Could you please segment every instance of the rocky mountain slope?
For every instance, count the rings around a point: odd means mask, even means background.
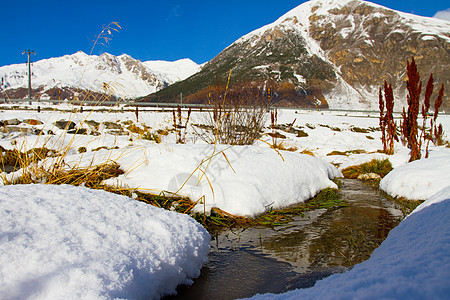
[[[199,70],[200,66],[188,59],[184,59],[173,62],[161,61],[153,61],[141,62],[126,54],[117,56],[106,53],[99,56],[92,55],[90,56],[82,52],[78,52],[72,55],[42,60],[32,63],[32,97],[59,99],[71,98],[76,91],[88,91],[92,94],[99,93],[105,93],[120,98],[129,99],[149,94],[159,90],[175,82],[186,78]],[[10,98],[23,98],[27,97],[28,77],[28,68],[26,63],[0,67],[0,80],[2,89],[6,91]]]
[[[286,106],[323,107],[357,109],[378,109],[378,89],[386,78],[394,86],[396,100],[396,110],[401,110],[401,106],[406,102],[406,61],[414,56],[424,82],[433,71],[436,85],[444,83],[446,87],[443,108],[450,109],[450,22],[442,20],[417,16],[396,11],[369,2],[358,0],[311,0],[293,9],[274,22],[250,33],[237,40],[203,67],[201,71],[187,79],[141,99],[143,101],[173,101],[178,98],[181,91],[188,101],[205,103],[207,92],[212,86],[225,85],[230,69],[232,70],[231,82],[238,83],[242,86],[258,84],[263,91],[270,85],[274,91],[271,101],[277,104]]]

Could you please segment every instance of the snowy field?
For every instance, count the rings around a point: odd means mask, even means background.
[[[185,134],[186,144],[176,144],[177,134],[174,130],[172,111],[140,111],[138,121],[134,111],[108,112],[106,108],[70,114],[76,107],[62,105],[67,111],[3,110],[0,105],[0,121],[10,124],[0,135],[0,146],[4,149],[27,149],[42,147],[68,151],[63,161],[67,168],[89,166],[115,161],[125,173],[104,182],[110,185],[135,188],[143,192],[184,194],[197,202],[196,210],[202,212],[217,207],[235,215],[255,216],[271,208],[277,208],[308,200],[325,187],[336,187],[332,179],[340,176],[343,168],[377,159],[389,159],[395,169],[381,181],[380,187],[392,196],[426,200],[449,185],[450,148],[430,146],[430,158],[409,164],[409,150],[400,143],[396,143],[394,156],[377,153],[381,148],[378,113],[278,110],[278,142],[293,151],[277,151],[270,148],[273,140],[268,134],[273,132],[268,114],[265,132],[253,146],[208,145],[202,140],[200,127],[194,125],[205,123],[205,112],[192,112]],[[95,297],[138,297],[137,289],[150,289],[154,297],[172,292],[177,285],[188,282],[197,275],[206,258],[209,236],[188,217],[149,208],[106,193],[79,188],[34,185],[34,186],[1,186],[1,223],[0,244],[3,262],[9,256],[18,258],[2,265],[0,294],[9,299],[58,295],[60,285],[67,284],[77,291],[84,281],[90,288],[86,291]],[[446,212],[449,201],[431,206],[408,218],[397,227],[383,244],[366,264],[342,275],[354,278],[377,267],[382,268],[379,262],[399,249],[413,248],[404,237],[412,233],[424,245],[433,234],[442,237],[441,249],[447,249],[443,258],[440,251],[437,256],[448,270],[448,224],[443,221],[440,233],[411,229],[431,218],[437,223],[435,206]],[[60,129],[54,123],[61,120],[72,121],[81,134]],[[426,246],[423,250],[426,255],[417,266],[420,270],[426,262],[434,263],[434,248]],[[367,285],[371,277],[365,276],[365,283],[344,279],[350,292]],[[18,178],[25,170],[0,174],[3,181]],[[404,263],[414,268],[411,261],[416,253],[395,261],[401,269]],[[450,130],[450,117],[442,114],[438,119],[446,131]],[[102,224],[114,230],[92,226],[91,215],[97,216]],[[47,214],[53,216],[32,227],[26,226]],[[73,198],[77,203],[66,216],[63,212]],[[38,164],[50,167],[56,158],[49,157]],[[164,237],[153,235],[155,228],[165,228]],[[105,239],[105,249],[96,247],[99,238]],[[15,277],[3,275],[20,266]],[[49,253],[59,259],[47,262],[44,258]],[[30,257],[31,263],[19,262],[22,256]],[[145,226],[148,218],[155,219],[155,225]],[[449,277],[439,265],[435,271]],[[54,228],[46,235],[41,233],[44,228]],[[11,199],[28,199],[16,204]],[[382,277],[372,278],[375,286]],[[121,236],[119,246],[112,242]],[[42,211],[30,208],[42,205]],[[99,214],[100,206],[107,208]],[[147,279],[155,283],[149,287]],[[293,293],[285,297],[297,298]],[[26,294],[20,294],[24,285]]]

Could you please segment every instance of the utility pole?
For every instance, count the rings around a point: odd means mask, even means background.
[[[36,53],[32,50],[29,49],[22,52],[24,53],[21,54],[27,54],[28,56],[27,65],[28,63],[28,99],[31,99],[31,68],[30,55],[32,54],[36,55]]]
[[[1,81],[0,88],[1,90],[4,94],[4,103],[6,103],[6,92],[3,88],[4,83],[4,79],[2,76]]]

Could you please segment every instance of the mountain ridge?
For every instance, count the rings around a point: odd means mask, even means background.
[[[255,30],[239,38],[210,61],[197,73],[186,79],[141,99],[143,101],[175,101],[180,91],[185,95],[194,94],[209,88],[219,81],[224,83],[231,68],[233,81],[260,81],[261,87],[265,86],[268,80],[274,80],[279,83],[289,83],[294,85],[294,89],[276,99],[277,103],[287,106],[300,106],[315,107],[319,101],[324,107],[339,108],[374,109],[378,108],[378,87],[382,85],[385,79],[393,84],[396,98],[396,108],[400,110],[406,101],[406,88],[405,79],[406,61],[414,57],[418,65],[422,80],[426,80],[432,71],[437,83],[449,86],[448,70],[450,66],[450,22],[438,19],[417,16],[392,10],[383,6],[360,0],[314,0],[303,3],[285,14],[272,23]],[[450,108],[450,101],[446,90],[444,97],[444,107]],[[193,97],[192,102],[206,102],[205,98]]]
[[[117,56],[107,53],[99,55],[89,55],[81,51],[70,55],[40,60],[32,63],[32,81],[33,97],[52,98],[56,89],[65,90],[64,97],[71,97],[79,90],[108,94],[119,98],[130,99],[149,94],[165,87],[177,81],[184,79],[199,70],[200,66],[189,59],[181,59],[173,62],[165,61],[146,61],[142,62],[126,54]],[[2,89],[6,91],[10,98],[25,98],[28,81],[28,69],[27,64],[14,64],[0,67],[0,78],[2,78]]]

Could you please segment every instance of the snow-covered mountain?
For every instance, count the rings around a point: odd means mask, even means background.
[[[449,92],[450,88],[450,22],[432,18],[422,17],[392,10],[383,6],[360,0],[313,0],[304,3],[285,14],[273,23],[256,30],[240,38],[204,66],[201,71],[188,79],[175,84],[143,99],[145,101],[156,101],[176,99],[177,91],[183,91],[183,95],[209,95],[197,92],[215,83],[219,79],[226,82],[229,71],[232,68],[232,82],[258,82],[263,88],[270,80],[278,83],[278,89],[273,100],[280,104],[288,106],[312,106],[318,105],[322,107],[360,109],[376,109],[378,105],[378,89],[385,79],[392,83],[396,94],[397,110],[406,102],[405,90],[406,61],[414,57],[423,80],[427,80],[429,75],[433,72],[436,84],[444,83],[447,88],[444,97],[443,108],[450,108]],[[206,101],[194,97],[193,101]]]
[[[64,90],[64,97],[69,97],[74,92],[78,90],[90,91],[109,94],[125,99],[139,97],[159,90],[177,81],[182,80],[199,71],[200,66],[188,58],[172,62],[162,61],[152,61],[142,62],[125,54],[117,56],[106,53],[99,56],[92,55],[90,56],[81,51],[74,54],[61,57],[40,60],[32,63],[32,82],[33,96],[37,97],[39,93],[41,98],[54,98],[56,90]],[[28,68],[26,63],[0,67],[0,77],[2,81],[2,87],[11,98],[23,98],[27,95],[28,79]]]

